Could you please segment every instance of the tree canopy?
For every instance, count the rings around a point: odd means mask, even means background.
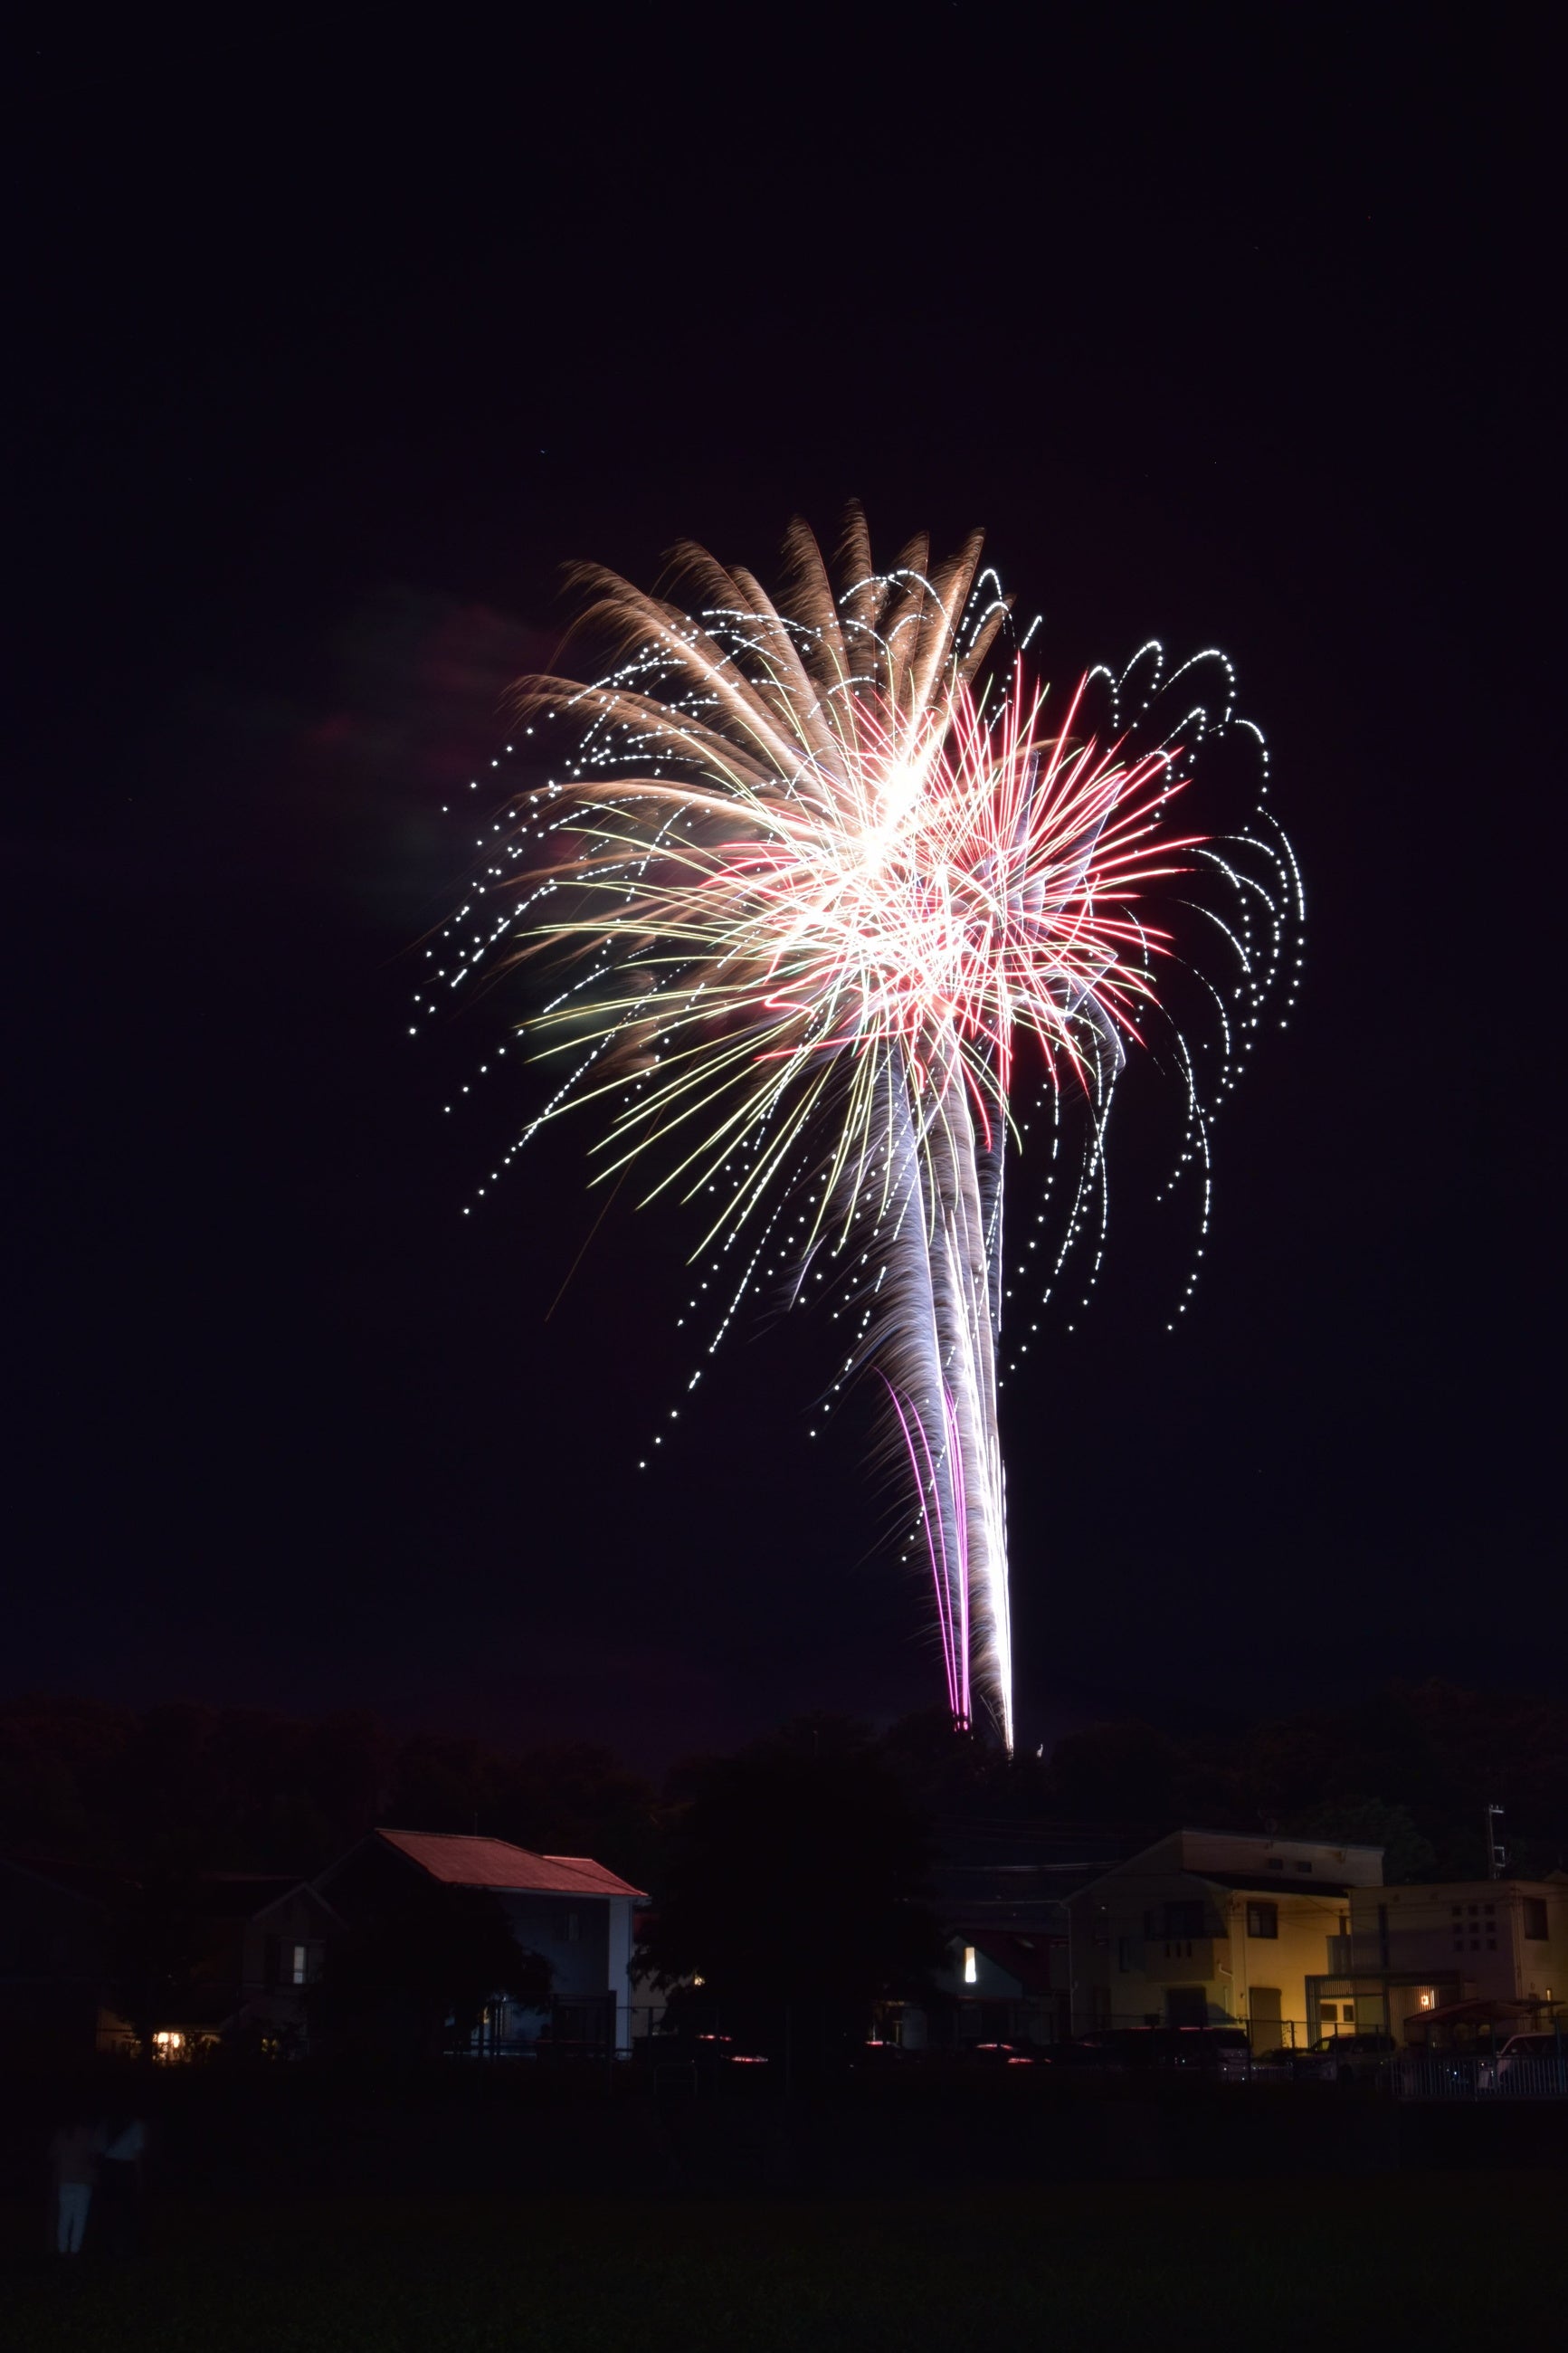
[[[669,1827],[658,1905],[643,1947],[643,1963],[663,1983],[701,1980],[677,2008],[769,2046],[792,2034],[798,2054],[821,2053],[862,2038],[877,1999],[921,1993],[942,1958],[945,1940],[927,1901],[929,1825],[900,1778],[863,1728],[816,1717],[735,1756],[689,1769],[682,1805]]]

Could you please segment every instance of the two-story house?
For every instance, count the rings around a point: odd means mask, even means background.
[[[314,1886],[351,1925],[395,1909],[410,1873],[452,1886],[487,1890],[496,1896],[518,1945],[550,1963],[552,2001],[549,2011],[525,2010],[508,2000],[493,2005],[483,2036],[486,2049],[527,2049],[547,2030],[562,2042],[600,2044],[625,2053],[631,2046],[633,1907],[647,1899],[643,1893],[588,1858],[542,1855],[491,1837],[379,1829],[319,1876]]]
[[[1568,1873],[1556,1873],[1541,1881],[1508,1880],[1424,1883],[1353,1891],[1351,1901],[1352,1938],[1345,1975],[1324,1982],[1325,1999],[1353,1997],[1358,2013],[1405,2041],[1423,2040],[1429,2021],[1463,2023],[1505,2031],[1549,2024],[1559,2010],[1568,2018]]]
[[[1321,1988],[1335,1967],[1348,1972],[1353,1895],[1383,1886],[1383,1849],[1374,1847],[1183,1829],[1131,1857],[1067,1899],[1073,2032],[1111,2026],[1244,2024],[1258,2051],[1354,2027],[1354,2000],[1324,2001]]]

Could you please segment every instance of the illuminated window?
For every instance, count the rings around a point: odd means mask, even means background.
[[[1248,1937],[1277,1939],[1279,1933],[1279,1915],[1277,1903],[1259,1900],[1248,1902],[1247,1908],[1247,1933]]]
[[[967,1945],[963,1949],[963,1983],[971,1985],[976,1984],[978,1980],[977,1960],[976,1948]]]

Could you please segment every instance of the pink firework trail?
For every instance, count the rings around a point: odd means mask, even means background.
[[[487,957],[558,949],[574,965],[561,992],[528,1025],[541,1050],[569,1060],[542,1117],[581,1102],[606,1105],[605,1175],[645,1165],[650,1187],[717,1205],[700,1247],[734,1278],[718,1340],[749,1293],[830,1272],[852,1342],[821,1410],[863,1366],[881,1373],[931,1572],[949,1707],[966,1725],[980,1694],[1007,1745],[1013,1742],[1012,1632],[997,1394],[1003,1311],[1003,1167],[1027,1125],[1015,1097],[1048,1100],[1058,1158],[1067,1101],[1083,1106],[1085,1140],[1056,1263],[1104,1217],[1104,1122],[1127,1050],[1156,1018],[1184,1098],[1178,1166],[1200,1176],[1206,1220],[1208,1121],[1277,978],[1300,893],[1288,844],[1266,814],[1218,841],[1169,823],[1204,743],[1251,732],[1226,708],[1183,701],[1205,656],[1164,680],[1159,649],[1145,649],[1120,679],[1091,671],[1056,723],[1012,637],[1009,607],[980,564],[980,535],[934,570],[921,540],[886,575],[874,571],[862,519],[851,512],[837,591],[809,531],[791,528],[787,586],[774,600],[750,574],[687,548],[679,567],[700,590],[695,612],[589,569],[582,627],[617,646],[618,666],[594,683],[531,678],[517,690],[519,729],[552,740],[551,773],[510,797],[479,890],[497,910],[489,931],[438,968],[426,1011]],[[1192,974],[1217,1039],[1214,1087],[1155,982],[1165,970]],[[1190,918],[1191,943],[1143,912],[1156,890]],[[1230,970],[1210,980],[1200,955],[1216,944]]]

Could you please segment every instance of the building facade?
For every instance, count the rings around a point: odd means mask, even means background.
[[[935,2002],[886,2004],[878,2023],[880,2034],[908,2049],[958,2050],[1003,2041],[1048,2046],[1069,2033],[1067,1896],[1117,1862],[1126,1848],[1112,1833],[1037,1820],[954,1816],[940,1822],[931,1874],[931,1903],[950,1937],[945,1966],[935,1974]]]
[[[1550,2023],[1559,2010],[1568,2016],[1568,1874],[1559,1873],[1542,1881],[1507,1880],[1427,1883],[1355,1890],[1351,1900],[1352,1935],[1342,1974],[1324,1979],[1321,1998],[1325,2003],[1353,2006],[1357,2020],[1409,2042],[1425,2039],[1428,2024],[1470,2012],[1468,2024],[1503,2027]]]
[[[519,1946],[550,1964],[552,1992],[549,2008],[536,2010],[500,1998],[489,2006],[480,2038],[484,2052],[523,2052],[547,2042],[629,2052],[632,2030],[632,1912],[647,1896],[589,1858],[541,1855],[492,1837],[378,1829],[318,1878],[315,1887],[352,1925],[395,1911],[411,1873],[447,1886],[483,1890],[494,1895]]]
[[[1383,1886],[1382,1848],[1183,1829],[1115,1866],[1067,1900],[1071,2021],[1075,2034],[1110,2027],[1243,2025],[1256,2052],[1303,2043],[1357,2026],[1352,1994],[1348,2017],[1322,1990],[1337,1971],[1348,1974],[1354,1900]]]

